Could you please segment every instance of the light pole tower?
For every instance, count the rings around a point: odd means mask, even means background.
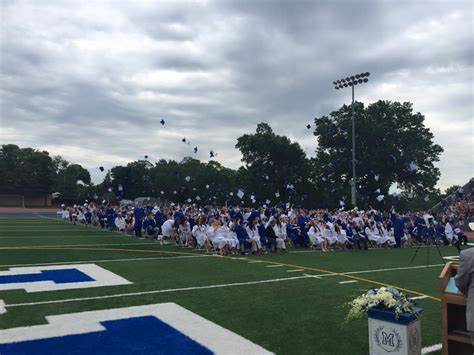
[[[369,72],[363,73],[340,79],[333,82],[336,90],[345,88],[350,87],[352,88],[352,148],[352,169],[351,192],[351,202],[354,208],[357,204],[356,189],[356,169],[355,146],[355,131],[354,108],[354,89],[356,85],[366,83],[368,82]]]

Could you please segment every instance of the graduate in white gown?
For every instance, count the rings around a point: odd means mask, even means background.
[[[206,231],[207,231],[208,226],[204,223],[206,222],[206,218],[204,217],[199,218],[199,219],[197,224],[193,226],[192,233],[193,236],[196,240],[198,248],[204,248],[209,251],[211,247],[208,240]]]

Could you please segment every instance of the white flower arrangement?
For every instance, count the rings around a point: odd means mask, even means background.
[[[390,310],[394,311],[397,319],[401,313],[407,313],[412,314],[418,317],[420,315],[415,308],[415,303],[406,297],[407,296],[394,288],[388,287],[382,287],[378,289],[372,289],[362,295],[347,303],[344,305],[351,308],[346,316],[346,322],[352,320],[362,318],[364,314],[368,312],[369,309],[374,308],[385,310]]]

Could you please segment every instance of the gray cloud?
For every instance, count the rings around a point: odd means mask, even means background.
[[[370,83],[356,90],[357,99],[367,104],[379,99],[413,102],[415,110],[423,113],[436,141],[446,149],[438,163],[442,173],[439,188],[465,182],[473,175],[472,164],[473,142],[468,136],[473,130],[473,32],[472,4],[467,1],[442,2],[438,1],[410,2],[373,1],[261,1],[163,2],[103,2],[91,4],[72,2],[2,2],[0,42],[0,124],[2,141],[45,149],[91,168],[103,165],[109,167],[148,155],[154,158],[177,159],[190,155],[206,160],[211,149],[219,152],[218,161],[230,167],[239,167],[240,154],[234,148],[238,136],[254,130],[259,121],[268,121],[278,134],[284,134],[300,142],[309,154],[313,154],[317,143],[305,126],[316,116],[329,113],[350,100],[349,92],[336,92],[331,85],[332,80],[354,73],[369,70],[372,74]],[[191,151],[195,144],[200,148],[197,156]],[[168,123],[163,127],[158,123],[162,117]],[[191,145],[180,142],[186,136]]]

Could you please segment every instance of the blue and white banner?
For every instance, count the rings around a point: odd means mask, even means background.
[[[76,289],[107,286],[111,286],[131,284],[131,282],[122,277],[111,272],[95,264],[76,264],[72,265],[61,265],[11,268],[7,271],[0,271],[0,291],[6,290],[23,289],[27,292],[37,292]]]
[[[59,315],[46,317],[49,324],[0,330],[0,354],[53,354],[73,352],[78,355],[101,354],[252,354],[273,354],[258,345],[174,303],[148,305]]]

